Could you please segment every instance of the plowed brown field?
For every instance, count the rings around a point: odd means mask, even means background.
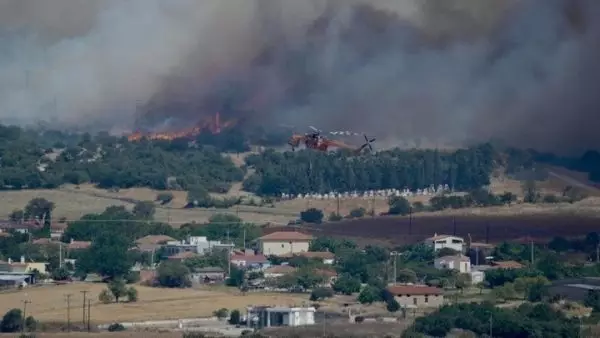
[[[454,235],[465,237],[470,234],[473,241],[495,243],[528,237],[539,240],[550,239],[556,236],[570,237],[583,236],[591,232],[600,231],[600,218],[588,216],[562,215],[522,215],[518,216],[446,216],[402,217],[383,217],[367,218],[314,225],[304,225],[296,227],[296,230],[310,233],[316,236],[344,237],[362,242],[386,242],[393,245],[399,245],[413,243],[438,234]],[[291,227],[280,227],[278,228],[269,228],[266,232],[295,229]]]

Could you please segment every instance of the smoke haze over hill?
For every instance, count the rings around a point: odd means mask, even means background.
[[[364,131],[382,138],[398,140],[422,137],[437,142],[498,139],[522,146],[564,151],[600,147],[595,117],[600,108],[600,65],[600,23],[600,2],[592,0],[452,0],[443,2],[434,0],[276,0],[85,0],[0,0],[0,120],[27,125],[42,120],[65,127],[90,127],[123,130],[169,124],[190,126],[202,116],[221,112],[222,118],[243,117],[248,124],[292,124],[301,129],[310,124],[324,129]]]

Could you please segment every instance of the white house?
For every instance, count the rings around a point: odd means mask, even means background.
[[[462,273],[471,273],[471,265],[469,257],[462,255],[456,255],[452,256],[446,256],[434,259],[434,267],[438,269],[445,269],[456,270]]]
[[[289,326],[294,327],[298,326],[315,325],[315,315],[316,309],[313,307],[280,307],[259,306],[255,307],[247,307],[247,324],[249,327],[258,328],[284,326]]]
[[[448,235],[438,235],[436,234],[432,237],[428,238],[423,242],[427,245],[432,246],[435,252],[444,248],[448,248],[462,253],[464,249],[465,243],[464,239],[460,237]]]
[[[471,270],[470,275],[471,277],[471,281],[472,285],[483,282],[485,279],[485,272],[480,270]]]

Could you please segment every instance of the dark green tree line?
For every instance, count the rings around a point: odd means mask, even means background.
[[[351,157],[342,152],[334,153],[322,153],[314,151],[307,151],[280,153],[273,151],[267,151],[259,155],[249,156],[246,160],[248,166],[256,169],[255,173],[244,182],[244,189],[262,195],[278,195],[282,193],[295,194],[311,192],[322,193],[332,191],[358,191],[394,188],[399,189],[407,188],[416,189],[446,184],[458,190],[472,190],[489,184],[489,176],[494,168],[497,154],[489,144],[448,153],[435,150],[419,150],[403,151],[398,149],[381,152],[374,156]]]

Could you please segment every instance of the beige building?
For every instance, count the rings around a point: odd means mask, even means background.
[[[313,236],[293,231],[288,232],[286,231],[281,232],[275,232],[259,238],[258,241],[261,252],[265,255],[275,255],[277,256],[300,253],[309,251],[310,242],[313,238]]]
[[[444,303],[444,299],[443,290],[439,288],[419,285],[396,285],[390,286],[387,289],[394,297],[401,307],[411,308],[441,307]]]
[[[450,256],[445,256],[434,259],[434,266],[436,269],[445,270],[443,269],[456,270],[462,273],[471,273],[471,265],[469,257],[462,255],[454,255]]]
[[[35,270],[42,274],[48,274],[47,265],[49,264],[45,262],[26,262],[25,258],[22,256],[20,262],[14,262],[10,259],[6,262],[0,261],[0,272],[19,273],[31,273]]]

